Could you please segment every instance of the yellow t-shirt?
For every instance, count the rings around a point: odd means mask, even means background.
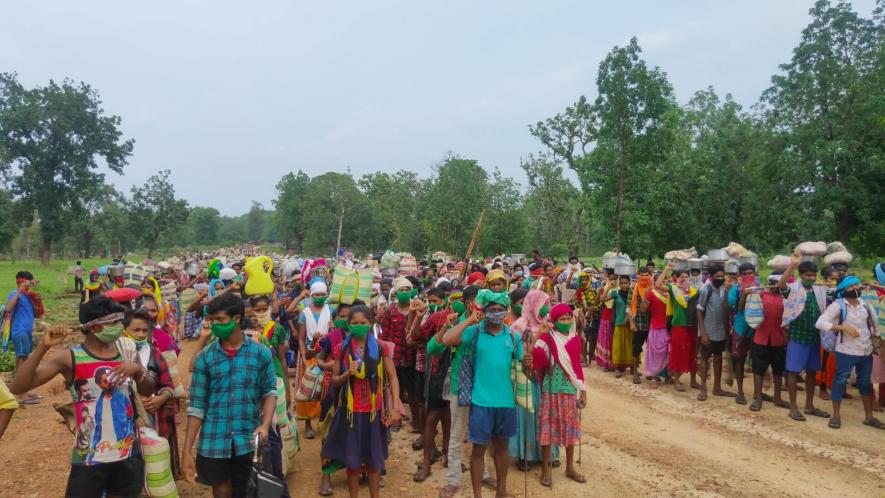
[[[19,404],[14,396],[9,390],[5,384],[1,379],[0,382],[0,410],[14,410],[19,408]]]

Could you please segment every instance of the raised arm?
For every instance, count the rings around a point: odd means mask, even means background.
[[[442,339],[442,343],[446,346],[451,347],[460,345],[463,333],[467,328],[480,322],[483,318],[483,313],[479,311],[474,310],[472,314],[465,320],[456,326],[451,328],[444,333]]]

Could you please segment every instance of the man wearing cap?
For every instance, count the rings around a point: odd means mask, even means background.
[[[512,359],[522,358],[526,369],[531,369],[531,357],[525,357],[520,335],[514,333],[503,323],[510,303],[509,295],[484,289],[477,294],[476,304],[482,311],[474,310],[465,321],[445,332],[441,340],[445,346],[453,347],[465,344],[475,349],[469,420],[468,437],[473,445],[470,468],[474,496],[480,496],[483,483],[484,456],[490,444],[495,463],[497,482],[497,496],[508,496],[506,483],[509,458],[507,451],[508,439],[516,434],[517,427],[515,398],[511,370]]]
[[[400,396],[402,401],[409,404],[412,420],[413,432],[419,434],[423,432],[424,426],[424,421],[420,419],[420,403],[414,394],[416,385],[416,350],[407,345],[408,331],[412,322],[416,317],[416,313],[412,312],[410,305],[412,298],[413,285],[406,277],[399,277],[393,281],[392,290],[394,294],[394,304],[386,309],[382,315],[380,321],[381,333],[379,339],[394,343],[393,359],[400,388]],[[420,450],[422,446],[415,444],[416,450]]]

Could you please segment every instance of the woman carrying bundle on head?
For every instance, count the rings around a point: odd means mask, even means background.
[[[580,410],[586,405],[586,387],[580,361],[581,340],[576,331],[574,316],[571,307],[563,303],[555,305],[550,314],[551,322],[541,323],[539,336],[532,351],[532,362],[536,377],[541,385],[541,396],[538,435],[543,454],[543,468],[540,480],[542,485],[550,487],[552,482],[550,466],[552,445],[564,446],[566,450],[566,477],[580,483],[586,482],[585,477],[578,473],[574,466],[574,446],[580,443]]]

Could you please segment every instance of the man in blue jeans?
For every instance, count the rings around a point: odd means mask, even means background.
[[[463,343],[475,349],[474,364],[474,379],[471,394],[468,437],[473,445],[470,468],[472,485],[475,497],[481,497],[484,457],[488,446],[492,444],[497,478],[497,496],[508,496],[506,479],[509,462],[507,449],[508,439],[517,433],[516,404],[511,376],[511,367],[513,358],[522,358],[526,368],[531,369],[531,358],[524,355],[520,334],[514,334],[503,324],[511,298],[505,293],[497,293],[483,289],[476,297],[476,309],[460,324],[445,332],[441,341],[450,348]]]
[[[27,360],[33,349],[33,333],[35,318],[43,316],[43,306],[39,295],[30,289],[34,284],[34,277],[32,273],[27,271],[19,271],[16,275],[16,289],[8,295],[6,311],[11,318],[10,331],[10,337],[16,358],[15,365],[17,373],[22,364]],[[42,396],[28,392],[23,398],[19,399],[19,403],[27,405],[40,403]]]

